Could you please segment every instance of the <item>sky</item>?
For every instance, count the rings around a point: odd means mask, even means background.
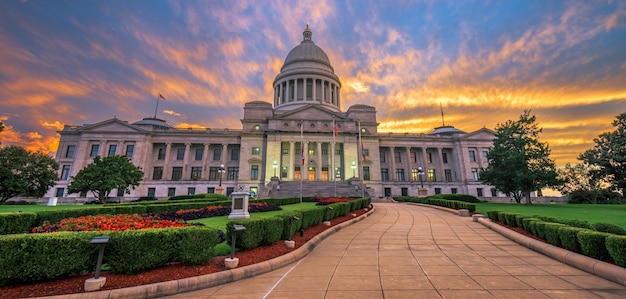
[[[82,1],[0,0],[0,119],[6,126],[0,137],[2,145],[16,145],[49,153],[56,152],[60,130],[66,125],[94,124],[114,117],[131,122],[154,116],[158,94],[166,98],[158,103],[157,116],[178,127],[240,128],[244,103],[252,101],[274,102],[272,83],[290,50],[302,42],[302,33],[307,24],[313,33],[312,40],[326,52],[341,82],[342,111],[357,103],[376,107],[380,132],[426,133],[444,123],[470,133],[484,127],[493,129],[509,120],[516,120],[529,108],[543,130],[539,140],[548,143],[556,164],[579,163],[577,156],[594,145],[593,139],[601,133],[614,130],[611,124],[617,115],[626,112],[626,1],[575,0],[399,1],[191,1],[136,0]]]

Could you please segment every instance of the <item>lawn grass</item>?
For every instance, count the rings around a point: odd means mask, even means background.
[[[39,205],[0,205],[0,213],[7,212],[18,212],[16,211],[25,212],[34,212],[55,210],[70,209],[98,208],[102,207],[104,205],[59,205],[55,206]]]
[[[495,210],[517,213],[529,216],[537,215],[553,217],[559,219],[571,219],[584,220],[590,223],[611,223],[626,229],[626,205],[601,205],[579,204],[534,204],[530,206],[519,204],[497,203],[476,203],[476,212],[486,215],[486,211]]]
[[[258,219],[272,217],[283,213],[287,211],[292,211],[299,210],[308,209],[316,207],[316,202],[306,202],[304,203],[285,205],[281,206],[282,210],[258,213],[250,213],[250,219]],[[226,227],[229,220],[227,214],[226,216],[222,216],[206,218],[199,219],[187,221],[190,223],[201,223],[206,226],[221,230],[226,232]]]

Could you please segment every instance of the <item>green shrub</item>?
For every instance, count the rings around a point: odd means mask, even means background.
[[[272,217],[268,218],[261,219],[263,227],[263,238],[261,244],[264,245],[272,245],[280,240],[284,230],[285,230],[284,225],[283,219],[278,217]]]
[[[523,215],[517,214],[515,216],[515,222],[517,227],[521,228],[525,227],[523,225],[523,219],[527,217]]]
[[[585,230],[581,231],[577,234],[579,242],[580,242],[582,251],[584,255],[600,260],[605,260],[609,258],[609,254],[605,244],[606,238],[612,234],[607,233]]]
[[[559,229],[562,227],[566,227],[566,225],[558,223],[552,223],[546,222],[544,225],[544,232],[545,238],[548,243],[553,245],[556,246],[561,246],[561,242]]]
[[[236,224],[243,225],[246,229],[237,233],[236,238],[236,248],[244,250],[251,249],[257,247],[261,244],[263,240],[264,226],[262,221],[254,219],[236,219],[228,222],[226,236],[227,234],[227,240],[231,240],[233,232],[233,225]]]
[[[207,263],[214,255],[214,247],[218,241],[218,237],[217,230],[207,227],[189,226],[191,227],[183,227],[173,230],[176,239],[177,248],[175,252],[177,256],[175,260],[185,264],[198,265]]]
[[[502,212],[498,213],[498,221],[502,223],[506,224],[506,214],[510,213],[508,212]]]
[[[525,231],[534,235],[534,234],[531,228],[531,223],[537,221],[541,221],[540,219],[532,217],[527,217],[522,220],[523,224],[523,228]]]
[[[487,217],[492,220],[497,221],[498,221],[499,217],[498,219],[499,215],[497,214],[501,213],[501,211],[493,210],[489,210],[491,211],[487,211]]]
[[[546,239],[545,232],[545,225],[550,223],[552,222],[538,221],[534,223],[535,231],[535,236],[545,240]]]
[[[610,256],[614,262],[618,265],[622,267],[626,267],[626,236],[608,236],[606,239],[605,244]]]
[[[614,224],[608,223],[594,223],[592,226],[594,230],[601,232],[604,232],[619,235],[626,235],[626,230],[623,228]]]
[[[227,241],[220,243],[215,246],[213,250],[215,256],[223,256],[230,255],[231,251],[231,248],[229,244],[230,240],[227,240]]]
[[[95,268],[99,248],[90,243],[93,237],[102,233],[90,232],[60,232],[51,234],[17,234],[0,236],[0,282],[0,286],[59,278],[91,271]]]
[[[575,227],[566,226],[558,227],[559,236],[560,234],[561,245],[565,248],[573,252],[582,254],[582,250],[577,236],[580,231],[584,231],[588,229]]]
[[[155,268],[166,264],[171,261],[175,260],[177,256],[176,251],[178,249],[176,231],[181,228],[167,228],[161,229],[131,230],[111,233],[111,239],[106,248],[105,255],[105,261],[111,268],[113,272],[124,274],[133,274],[138,273],[144,270]]]
[[[515,218],[517,214],[513,213],[506,213],[505,216],[506,224],[510,226],[515,227],[517,226],[517,222],[516,218]]]
[[[35,226],[34,224],[37,217],[37,213],[21,212],[12,212],[8,213],[0,213],[0,235],[10,234],[25,233],[29,232],[31,228]]]
[[[304,210],[296,211],[302,214],[302,220],[301,229],[305,229],[311,226],[318,224],[322,222],[324,218],[325,208],[323,207],[316,207],[316,208]]]
[[[286,240],[288,240],[290,236],[294,236],[295,232],[300,230],[302,226],[302,221],[303,217],[301,212],[288,212],[277,216],[281,219],[282,219],[283,225],[283,230],[281,235],[281,239]],[[291,225],[291,231],[289,231],[289,225],[291,216],[292,217],[296,217],[299,219],[294,221],[293,221]]]
[[[573,227],[589,229],[593,229],[591,225],[586,221],[584,220],[572,219],[569,219],[565,220],[561,220],[557,222]]]

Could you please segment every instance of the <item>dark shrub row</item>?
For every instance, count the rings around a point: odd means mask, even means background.
[[[107,235],[111,238],[105,249],[105,262],[117,273],[136,273],[140,271],[157,267],[172,262],[181,262],[185,264],[203,264],[213,257],[212,251],[218,240],[217,230],[206,227],[193,227],[139,230],[112,233],[108,232],[64,232],[45,234],[26,234],[4,235],[0,236],[0,270],[0,286],[4,285],[31,282],[65,277],[94,271],[98,253],[98,247],[89,242],[96,236]]]
[[[591,225],[588,222],[579,220],[560,220],[549,217],[535,216],[527,216],[514,213],[498,211],[487,211],[488,218],[493,220],[498,221],[510,226],[523,228],[525,231],[545,240],[550,244],[557,246],[600,260],[611,260],[622,267],[626,267],[626,236],[607,232],[608,231],[613,231],[621,233],[623,230],[621,227],[606,223],[598,223]]]
[[[370,203],[370,198],[364,198],[342,203],[337,203],[327,206],[292,212],[269,218],[259,219],[238,219],[229,221],[227,228],[227,240],[231,240],[233,231],[233,225],[237,224],[245,226],[245,230],[237,233],[236,243],[235,247],[244,250],[274,243],[281,239],[287,239],[289,235],[289,216],[296,216],[299,220],[292,222],[292,227],[291,234],[302,229],[321,223],[324,219],[326,212],[330,219],[345,215],[354,210],[367,207]],[[332,206],[332,210],[326,209]]]
[[[444,198],[438,198],[439,194],[435,196],[423,197],[410,197],[406,196],[400,197],[394,197],[394,200],[404,202],[409,202],[427,204],[434,205],[456,209],[466,209],[473,213],[477,209],[475,204],[463,201],[443,199]],[[447,194],[450,195],[456,195],[454,194]]]

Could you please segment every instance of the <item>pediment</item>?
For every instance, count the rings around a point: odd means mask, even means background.
[[[495,132],[489,129],[485,128],[482,128],[478,130],[470,133],[464,136],[463,135],[463,139],[484,139],[493,140],[495,137]]]
[[[300,108],[280,115],[275,117],[276,120],[284,120],[288,119],[293,120],[293,119],[302,120],[333,120],[333,118],[337,120],[347,119],[344,114],[331,111],[317,105],[309,105]]]
[[[129,124],[116,118],[115,118],[91,125],[87,125],[79,130],[84,133],[91,132],[115,132],[138,133],[144,133],[145,130]]]

